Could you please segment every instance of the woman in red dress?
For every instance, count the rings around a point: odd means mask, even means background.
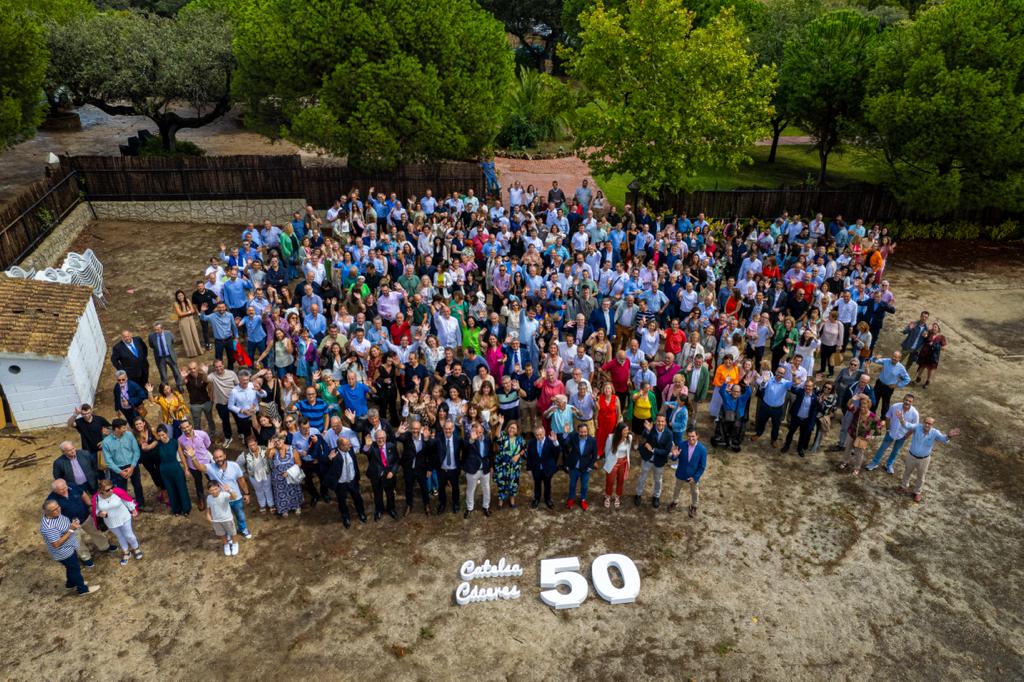
[[[598,456],[603,456],[605,452],[605,445],[608,438],[614,430],[616,425],[621,419],[621,409],[618,398],[615,394],[613,384],[609,381],[604,384],[602,391],[597,400],[597,417],[596,437]]]

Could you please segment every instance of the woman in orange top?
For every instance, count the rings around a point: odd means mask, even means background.
[[[679,328],[679,319],[671,319],[669,329],[661,331],[661,334],[664,338],[664,348],[665,352],[670,354],[674,357],[682,351],[682,347],[686,340],[686,334]]]
[[[732,355],[727,353],[723,357],[723,361],[716,369],[712,383],[715,389],[719,387],[723,385],[731,385],[739,382],[740,374],[740,367],[735,363]],[[722,400],[720,392],[714,389],[709,407],[709,413],[712,419],[716,419],[721,408]]]

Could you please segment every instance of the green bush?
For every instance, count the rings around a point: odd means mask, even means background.
[[[168,157],[179,156],[204,156],[206,152],[203,148],[192,142],[185,140],[176,140],[174,150],[170,151],[163,148],[160,138],[155,136],[146,139],[142,144],[140,148],[139,156],[164,156]]]
[[[506,101],[507,117],[496,139],[497,146],[508,149],[521,149],[534,146],[539,141],[553,141],[566,138],[570,133],[566,113],[572,109],[572,93],[566,85],[550,75],[526,69],[520,69],[517,78],[513,81]]]
[[[511,114],[502,127],[496,139],[496,143],[500,148],[515,150],[520,150],[535,146],[538,140],[538,131],[527,118],[518,112]]]

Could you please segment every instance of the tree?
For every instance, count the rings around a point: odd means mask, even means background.
[[[876,49],[865,105],[867,119],[877,134],[881,149],[894,174],[894,189],[898,196],[918,212],[939,216],[958,209],[998,208],[1017,211],[1024,208],[1024,0],[951,0],[921,12],[916,22],[898,25]]]
[[[708,167],[734,167],[749,160],[748,148],[767,132],[774,71],[768,66],[759,67],[745,48],[743,30],[729,9],[711,20],[706,27],[692,28],[693,16],[679,0],[628,0],[624,11],[610,10],[600,4],[581,15],[580,48],[566,50],[569,73],[583,84],[595,103],[582,110],[573,123],[578,153],[588,161],[596,174],[627,173],[637,179],[644,191],[678,190],[700,169]]]
[[[819,186],[825,183],[829,153],[839,149],[845,140],[857,133],[861,122],[862,108],[869,68],[869,56],[872,43],[878,33],[878,20],[850,9],[833,10],[812,21],[802,35],[786,44],[784,58],[780,72],[780,81],[787,83],[787,109],[793,112],[796,122],[812,136],[819,156],[820,166],[817,182]]]
[[[231,49],[232,23],[225,12],[205,6],[183,8],[175,20],[133,12],[105,12],[60,26],[52,26],[50,32],[52,59],[48,79],[52,88],[64,87],[76,104],[91,104],[111,115],[147,116],[157,125],[164,149],[174,151],[176,133],[182,129],[203,127],[227,113],[231,106],[230,92],[231,74],[234,62]],[[182,114],[182,105],[190,108]]]
[[[0,149],[33,134],[37,125],[41,122],[45,109],[45,100],[43,96],[43,86],[48,58],[43,28],[34,18],[9,6],[0,7]]]
[[[758,63],[779,68],[784,61],[786,44],[798,42],[803,32],[812,21],[825,12],[822,0],[766,0],[761,12],[754,17],[750,26],[750,51],[757,56]],[[780,73],[773,100],[774,113],[770,121],[772,132],[772,141],[767,161],[771,163],[775,162],[780,135],[793,117],[794,113],[790,106],[789,95],[791,84],[786,77],[787,73]]]
[[[429,158],[462,158],[484,152],[492,143],[504,119],[503,101],[512,72],[512,55],[502,25],[471,0],[452,0],[440,3],[400,0],[385,3],[368,0],[323,0],[315,4],[293,0],[245,0],[240,8],[235,47],[238,58],[237,91],[247,104],[246,124],[270,134],[283,135],[303,145],[346,156],[350,165],[363,168],[390,168],[401,162]]]
[[[544,41],[543,56],[553,61],[557,60],[556,47],[563,37],[562,21],[563,11],[563,4],[561,0],[480,0],[479,4],[504,24],[506,31],[517,38],[524,47],[530,45],[532,39],[539,37]],[[543,64],[536,65],[537,70],[542,70]]]

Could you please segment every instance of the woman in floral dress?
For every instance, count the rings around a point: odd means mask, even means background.
[[[516,508],[516,496],[518,491],[522,461],[525,450],[524,440],[518,433],[518,426],[517,422],[511,422],[504,433],[498,439],[495,461],[495,477],[498,494],[498,508],[501,508],[507,499],[511,508]],[[499,425],[504,422],[503,417],[498,416]]]
[[[294,511],[296,515],[300,514],[300,509],[303,499],[302,484],[291,483],[286,477],[286,472],[294,465],[301,465],[299,455],[295,450],[288,446],[279,438],[271,439],[267,452],[272,468],[271,478],[274,505],[278,514],[283,517],[287,516],[289,512]]]

